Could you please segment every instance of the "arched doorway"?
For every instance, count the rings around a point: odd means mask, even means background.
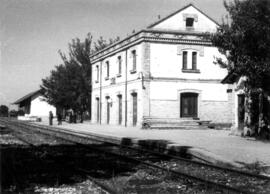
[[[185,93],[181,93],[180,96],[180,117],[190,117],[197,118],[198,116],[198,93],[195,93],[187,92]]]

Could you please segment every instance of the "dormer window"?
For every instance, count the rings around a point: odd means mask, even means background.
[[[196,14],[188,13],[184,13],[183,16],[183,27],[185,27],[187,31],[188,30],[194,30],[196,26],[196,22],[198,22],[198,15]]]
[[[186,26],[187,28],[191,28],[194,27],[194,18],[189,17],[187,18],[186,19]]]

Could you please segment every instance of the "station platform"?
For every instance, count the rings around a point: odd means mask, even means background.
[[[164,141],[168,149],[181,150],[181,148],[185,148],[189,154],[193,155],[216,164],[226,164],[240,168],[246,165],[258,164],[267,168],[270,168],[270,142],[265,142],[256,140],[253,138],[244,138],[239,136],[231,135],[229,130],[217,130],[213,129],[193,130],[149,130],[141,129],[138,127],[129,127],[106,125],[91,124],[90,122],[71,124],[65,122],[61,125],[57,125],[56,121],[53,122],[55,127],[67,129],[74,132],[95,134],[103,137],[122,140],[127,138],[134,141],[143,140],[147,141],[160,140],[164,145]],[[44,125],[48,125],[48,121],[44,121],[38,124]]]

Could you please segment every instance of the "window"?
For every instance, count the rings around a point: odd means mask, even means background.
[[[191,51],[193,52],[187,51],[183,51],[182,54],[182,72],[191,73],[200,73],[200,72],[197,68],[197,55],[198,55],[197,51]]]
[[[122,69],[122,61],[121,56],[118,56],[118,75],[121,75]]]
[[[122,95],[118,95],[118,124],[121,125],[122,121]]]
[[[188,52],[187,51],[183,51],[183,69],[187,69],[187,56]]]
[[[197,68],[197,52],[192,52],[192,70],[196,70]]]
[[[133,72],[136,71],[136,50],[133,50],[132,53],[132,70]]]
[[[192,28],[194,23],[194,18],[192,18],[188,17],[187,19],[186,17],[186,27]]]
[[[106,65],[107,74],[105,79],[108,80],[109,78],[110,71],[109,60],[108,62],[107,60]]]
[[[96,69],[96,74],[97,72],[96,77],[96,83],[100,82],[99,81],[99,66],[97,64]]]

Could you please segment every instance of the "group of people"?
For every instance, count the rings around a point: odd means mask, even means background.
[[[51,110],[49,113],[49,125],[53,125],[53,120],[54,116]],[[57,117],[58,125],[61,125],[62,123],[62,114],[61,113],[57,113]]]
[[[74,114],[73,110],[69,111],[68,111],[66,116],[68,116],[68,122],[71,123],[77,123],[77,114]],[[58,112],[57,115],[57,117],[58,125],[62,125],[62,121],[63,117],[62,118],[62,113]],[[49,125],[53,125],[53,120],[54,116],[51,110],[49,113]],[[82,119],[81,117],[81,121],[82,123]]]

